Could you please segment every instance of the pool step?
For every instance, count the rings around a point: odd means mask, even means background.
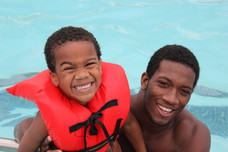
[[[18,143],[15,143],[17,142],[13,139],[4,138],[0,137],[0,151],[4,151],[11,152],[12,150],[12,152],[16,151],[16,150],[18,147]]]

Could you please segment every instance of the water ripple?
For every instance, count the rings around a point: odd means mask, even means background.
[[[219,4],[228,3],[228,0],[189,0],[189,2],[197,4],[204,4],[208,5],[215,4]]]
[[[148,2],[132,3],[133,4],[126,3],[122,3],[111,1],[107,2],[112,6],[117,7],[145,7],[152,6],[161,5],[165,5],[177,3],[181,2],[178,0],[171,0],[171,1],[155,2]]]
[[[200,33],[189,30],[182,28],[179,26],[177,26],[176,29],[179,33],[180,31],[180,34],[184,36],[186,38],[198,40],[202,40],[202,34],[200,34]]]
[[[112,24],[108,25],[107,24],[106,28],[115,30],[121,33],[127,34],[128,33],[126,29],[118,25]]]
[[[48,18],[46,19],[70,19],[82,17],[89,16],[91,16],[102,13],[105,9],[103,8],[98,8],[100,9],[96,9],[79,13],[78,13],[74,15],[68,15],[70,16],[64,15],[52,15],[40,13],[35,13],[23,16],[0,16],[0,20],[6,20],[14,22],[17,24],[22,25],[26,24],[30,24],[35,20]]]

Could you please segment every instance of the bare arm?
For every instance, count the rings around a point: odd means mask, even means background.
[[[48,134],[45,124],[40,114],[40,112],[38,112],[31,125],[25,133],[23,137],[21,142],[20,143],[18,150],[18,152],[36,152],[39,147],[44,139]]]
[[[14,136],[17,143],[20,143],[22,139],[22,138],[24,135],[27,129],[29,128],[33,121],[34,117],[30,118],[28,118],[22,121],[18,124],[16,126],[14,129]]]
[[[134,116],[131,112],[129,112],[128,117],[122,129],[123,129],[123,131],[125,135],[134,147],[136,151],[137,152],[146,152],[146,149],[144,141],[142,134],[141,129],[137,121]]]

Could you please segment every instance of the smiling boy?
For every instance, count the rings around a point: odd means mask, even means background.
[[[118,65],[102,62],[100,58],[101,54],[99,45],[94,36],[89,32],[82,28],[69,26],[62,28],[51,35],[48,39],[44,51],[49,72],[45,71],[30,79],[20,83],[11,88],[6,89],[11,93],[21,87],[23,92],[25,86],[20,86],[32,81],[33,86],[31,90],[38,88],[38,90],[35,95],[31,95],[33,99],[38,106],[40,111],[36,116],[29,126],[24,135],[20,133],[20,125],[17,126],[15,130],[16,139],[19,139],[20,144],[17,152],[36,152],[44,139],[48,134],[52,137],[55,147],[67,151],[105,151],[109,143],[111,147],[115,141],[118,134],[119,129],[123,124],[123,130],[131,141],[137,151],[144,152],[146,151],[140,128],[137,122],[131,112],[128,113],[130,104],[130,95],[128,83],[123,69]],[[38,77],[40,81],[34,82]],[[20,143],[21,138],[16,135],[23,136]],[[122,120],[126,121],[124,126]],[[112,70],[115,70],[114,75]],[[44,89],[40,90],[39,87]],[[125,93],[123,96],[122,91]],[[119,148],[117,151],[121,151]]]
[[[191,51],[180,45],[166,45],[154,53],[149,62],[146,70],[141,77],[141,88],[138,93],[131,96],[131,110],[138,121],[141,127],[144,139],[148,152],[209,152],[210,148],[210,133],[206,125],[205,125],[194,117],[190,112],[184,109],[189,101],[198,80],[200,68],[197,59]],[[119,139],[123,152],[132,152],[134,151],[123,135]]]

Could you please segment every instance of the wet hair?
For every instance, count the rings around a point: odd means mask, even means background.
[[[146,71],[150,79],[158,68],[159,68],[160,64],[163,60],[166,60],[180,63],[185,65],[189,67],[194,71],[196,76],[195,79],[193,86],[194,88],[199,78],[200,67],[199,69],[199,64],[194,54],[188,49],[187,48],[180,45],[166,45],[155,52],[153,56],[151,58],[148,64]]]
[[[100,47],[96,39],[93,35],[93,34],[86,30],[82,28],[78,27],[68,26],[69,27],[64,27],[55,32],[48,38],[46,43],[45,46],[44,51],[46,62],[48,67],[52,72],[56,72],[56,66],[55,49],[58,47],[70,41],[87,41],[92,42],[94,46],[99,60],[100,60],[101,54]]]

